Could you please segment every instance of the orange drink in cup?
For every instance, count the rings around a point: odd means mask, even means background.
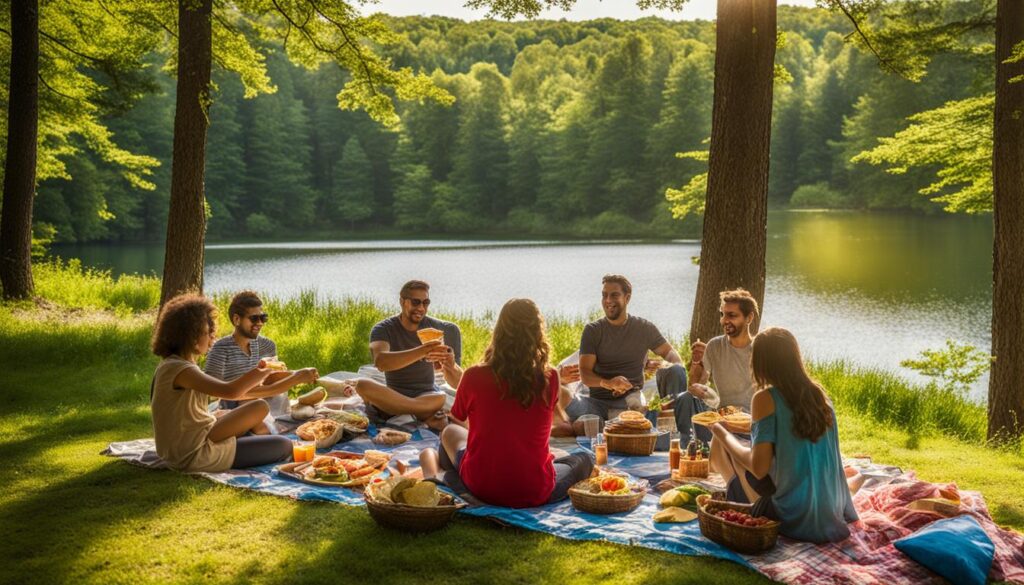
[[[293,441],[293,458],[294,462],[301,462],[312,461],[315,456],[315,452],[316,446],[314,441],[304,441],[300,440],[298,441]]]
[[[438,340],[444,345],[444,331],[434,328],[423,328],[416,331],[417,335],[420,340],[424,344],[431,341]],[[433,365],[435,369],[440,369],[440,363],[435,362]]]

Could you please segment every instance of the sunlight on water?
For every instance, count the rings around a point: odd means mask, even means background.
[[[913,376],[897,364],[951,338],[987,349],[990,345],[991,218],[929,217],[858,213],[772,213],[769,224],[767,291],[763,324],[791,328],[808,356],[819,359],[840,358]],[[208,245],[206,283],[209,293],[253,288],[270,295],[291,296],[308,289],[332,298],[357,296],[397,308],[397,291],[408,278],[429,280],[434,311],[492,317],[509,297],[533,297],[546,315],[585,318],[599,313],[601,276],[614,271],[628,275],[635,287],[630,312],[653,320],[665,334],[677,340],[688,333],[699,268],[689,260],[700,253],[697,242],[650,243],[614,242],[592,243],[398,240],[350,242],[294,242],[263,244]],[[159,247],[134,246],[119,250],[74,248],[87,263],[134,271],[158,271],[162,263]],[[987,379],[975,387],[974,397],[983,397]]]

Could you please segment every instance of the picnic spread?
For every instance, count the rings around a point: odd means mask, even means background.
[[[316,444],[308,460],[296,450],[294,461],[215,473],[193,473],[216,483],[302,501],[324,501],[367,507],[372,517],[384,526],[415,531],[439,530],[455,513],[479,517],[572,540],[601,540],[684,555],[717,557],[745,565],[776,581],[788,583],[921,583],[941,581],[937,574],[902,551],[900,541],[946,518],[968,517],[980,538],[991,542],[991,563],[986,575],[991,579],[1024,582],[1024,536],[994,524],[981,494],[919,480],[914,474],[863,459],[844,459],[867,479],[853,498],[860,520],[850,525],[851,537],[838,543],[812,544],[778,536],[778,523],[752,515],[749,505],[729,503],[720,497],[725,485],[717,474],[687,478],[670,471],[668,453],[652,451],[647,442],[636,448],[612,449],[600,473],[571,487],[568,500],[532,508],[514,509],[484,504],[468,493],[403,473],[425,448],[439,449],[438,435],[422,425],[370,423],[358,396],[325,406],[316,390],[299,398],[289,414],[277,419],[279,430],[291,439]],[[169,467],[156,455],[153,439],[111,443],[103,453],[146,468],[160,469]],[[622,436],[635,442],[653,432],[647,420],[630,415],[609,424]],[[572,452],[590,451],[589,439],[552,439],[551,448]],[[340,372],[326,377],[329,383],[355,375]],[[717,412],[707,418],[736,416]]]

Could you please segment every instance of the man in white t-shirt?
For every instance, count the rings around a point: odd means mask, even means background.
[[[691,382],[688,391],[679,395],[674,404],[675,419],[684,445],[689,441],[692,415],[708,409],[704,401],[711,390],[706,384],[710,378],[720,399],[718,407],[737,406],[749,412],[751,399],[755,389],[751,368],[752,340],[750,325],[758,314],[758,303],[744,288],[720,292],[720,320],[724,333],[705,343],[698,340],[691,345],[692,354],[689,375]],[[698,439],[707,442],[711,439],[711,432],[705,427],[697,425],[694,430]]]

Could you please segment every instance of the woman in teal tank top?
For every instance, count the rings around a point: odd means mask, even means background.
[[[752,364],[754,378],[760,389],[753,397],[751,406],[753,422],[751,447],[747,447],[720,424],[712,425],[715,438],[723,444],[732,468],[720,470],[730,484],[730,499],[755,502],[755,511],[781,521],[780,533],[790,538],[817,543],[843,540],[849,536],[847,524],[858,519],[844,471],[838,443],[837,422],[831,403],[821,386],[807,374],[796,340],[790,332],[781,328],[769,328],[757,335],[753,341]]]

